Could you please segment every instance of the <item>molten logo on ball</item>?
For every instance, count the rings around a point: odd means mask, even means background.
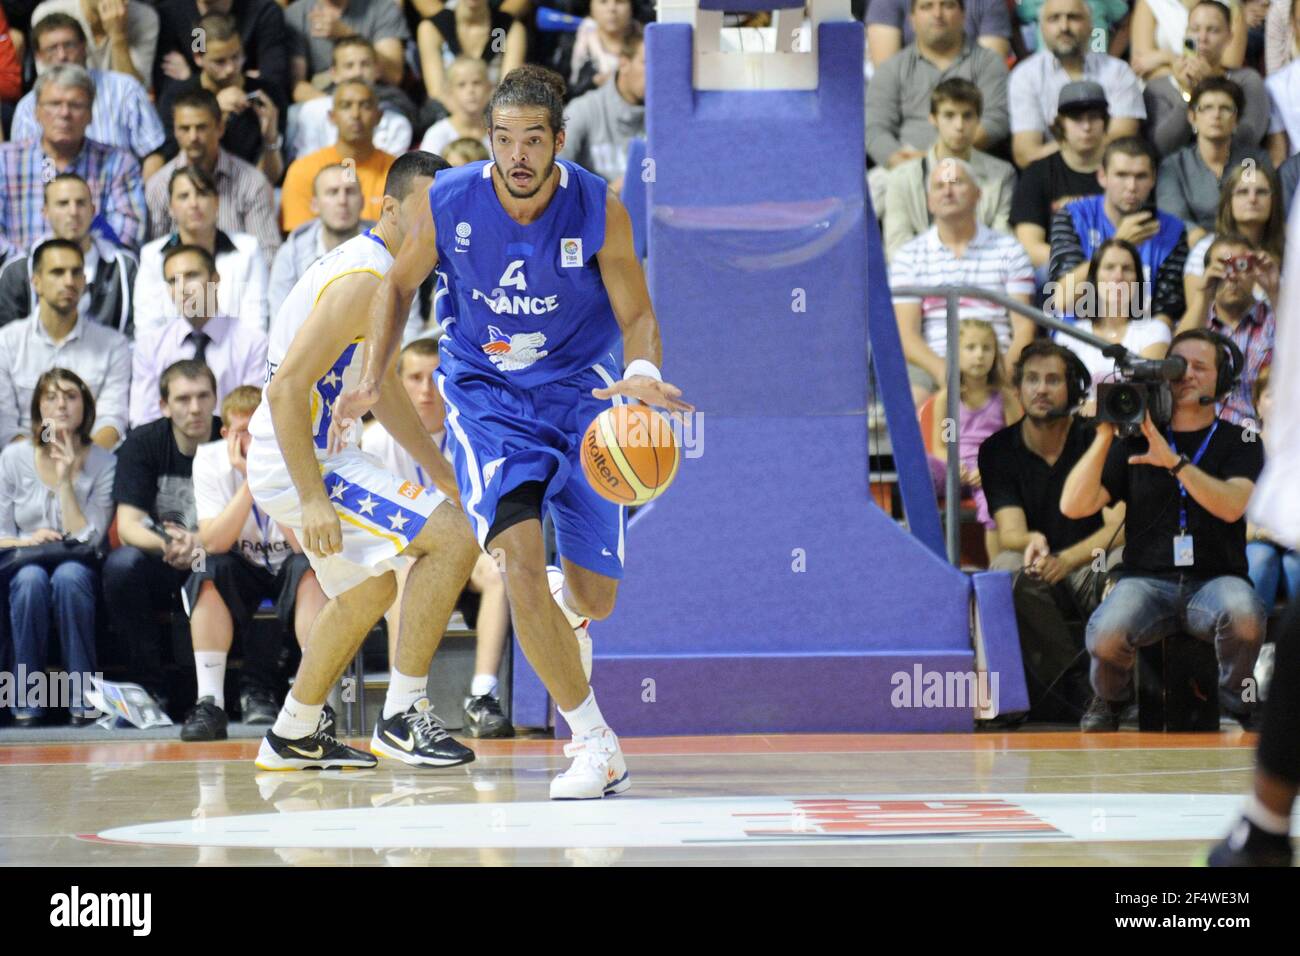
[[[668,421],[659,413],[643,405],[620,405],[604,410],[588,427],[582,440],[581,459],[584,473],[592,487],[606,499],[621,505],[641,505],[657,497],[670,485],[675,476],[680,458],[679,444]]]

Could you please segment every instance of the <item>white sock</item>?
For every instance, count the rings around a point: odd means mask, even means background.
[[[406,712],[422,697],[427,696],[427,674],[416,677],[404,675],[395,668],[390,671],[390,678],[383,710],[383,718],[388,719],[398,714]]]
[[[220,651],[197,651],[193,653],[195,659],[198,691],[197,696],[201,698],[210,696],[214,698],[217,707],[224,709],[224,682],[228,653]]]
[[[289,740],[301,739],[314,733],[318,727],[324,704],[311,705],[300,702],[290,691],[271,731],[279,737]]]
[[[1287,836],[1290,831],[1290,818],[1275,813],[1266,807],[1252,794],[1248,799],[1243,810],[1243,815],[1261,830],[1276,835]]]
[[[594,691],[591,691],[585,700],[576,708],[572,711],[560,711],[569,725],[575,738],[579,738],[587,736],[599,729],[607,726],[594,696]]]
[[[470,692],[472,697],[478,697],[486,695],[491,695],[495,697],[499,682],[495,674],[475,674],[472,680]]]

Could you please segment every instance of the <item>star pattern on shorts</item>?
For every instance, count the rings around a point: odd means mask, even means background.
[[[410,519],[400,511],[388,517],[392,530],[398,531],[402,531]]]
[[[347,487],[346,482],[340,479],[330,491],[329,498],[333,500],[341,500]]]
[[[328,387],[333,388],[339,385],[342,380],[335,370],[331,369],[327,375],[322,378],[321,383]]]
[[[377,500],[373,499],[368,492],[366,497],[358,501],[358,506],[359,510],[362,515],[372,515],[375,508],[379,503]]]

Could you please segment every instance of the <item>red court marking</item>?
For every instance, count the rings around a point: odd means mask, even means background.
[[[1174,734],[1125,732],[1087,735],[1076,732],[993,734],[824,734],[621,738],[624,752],[636,756],[675,755],[731,755],[941,752],[945,751],[980,752],[1069,750],[1080,751],[1254,748],[1255,735],[1236,731],[1207,734]],[[237,761],[253,759],[261,742],[257,740],[197,743],[122,740],[88,744],[0,744],[0,765],[114,764],[127,763]],[[467,741],[483,757],[560,755],[564,741],[541,739]],[[353,739],[354,744],[364,746],[362,739]]]

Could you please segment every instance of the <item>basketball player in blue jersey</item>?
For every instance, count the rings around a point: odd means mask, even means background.
[[[330,441],[334,399],[361,377],[361,342],[368,328],[367,307],[418,209],[427,209],[427,189],[447,164],[434,154],[413,151],[397,159],[387,175],[379,224],[318,258],[296,283],[276,316],[269,341],[266,398],[250,422],[251,442],[247,457],[248,486],[257,504],[270,518],[295,531],[329,600],[312,627],[294,685],[256,758],[263,770],[338,769],[375,766],[377,754],[417,766],[443,767],[472,762],[475,753],[450,737],[429,708],[425,689],[430,662],[479,551],[457,503],[456,476],[430,437],[394,372],[383,377],[374,406],[376,417],[411,454],[436,487],[426,488],[394,475],[350,441]],[[412,559],[387,697],[367,753],[343,745],[327,732],[321,719],[325,698],[396,594],[395,570]]]
[[[662,381],[660,335],[634,245],[628,213],[602,179],[555,156],[563,145],[563,80],[548,70],[528,65],[512,71],[497,87],[486,111],[495,159],[440,173],[375,297],[362,381],[337,404],[336,427],[346,428],[374,403],[396,352],[399,317],[435,265],[447,290],[438,384],[447,408],[447,428],[462,505],[481,546],[503,564],[512,617],[521,645],[574,733],[566,752],[574,764],[550,784],[552,799],[586,799],[624,791],[631,785],[617,738],[603,719],[588,682],[573,629],[611,614],[623,569],[625,510],[595,494],[580,471],[579,442],[588,424],[609,406],[633,399],[672,410],[691,411],[676,387]],[[548,583],[542,528],[543,508],[553,519],[565,578],[555,597]],[[625,372],[614,354],[621,338]]]

